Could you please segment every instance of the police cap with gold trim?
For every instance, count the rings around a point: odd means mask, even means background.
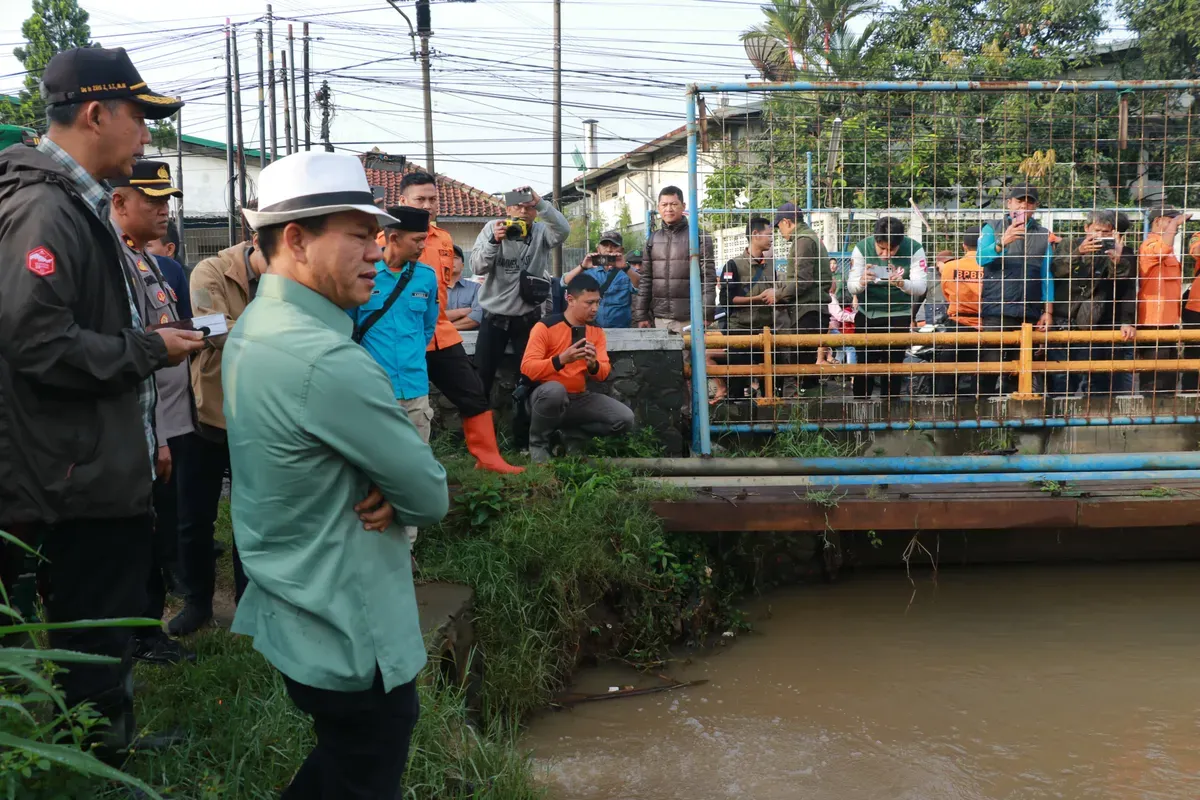
[[[167,162],[150,160],[138,160],[134,165],[131,176],[111,179],[108,182],[114,187],[128,186],[138,190],[148,197],[160,197],[183,196],[182,189],[172,186],[170,168]]]
[[[147,119],[155,120],[170,117],[185,104],[180,98],[162,95],[151,91],[141,77],[124,48],[109,49],[96,47],[87,47],[62,51],[54,56],[44,70],[41,86],[42,96],[47,106],[67,105],[101,100],[124,99],[134,102],[143,108]]]

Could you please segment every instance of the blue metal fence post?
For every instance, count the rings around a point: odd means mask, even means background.
[[[707,374],[705,358],[705,310],[703,306],[703,287],[701,273],[700,230],[698,191],[698,149],[697,92],[693,86],[687,91],[688,207],[690,270],[689,274],[690,288],[692,415],[692,453],[711,457],[711,438],[709,409],[707,399]]]

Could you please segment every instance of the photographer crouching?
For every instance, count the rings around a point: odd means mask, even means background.
[[[540,306],[549,296],[550,282],[548,276],[551,250],[564,242],[571,229],[564,216],[528,186],[505,194],[507,219],[489,222],[477,237],[471,259],[474,274],[485,277],[479,293],[479,301],[484,313],[477,340],[474,359],[486,396],[490,398],[496,371],[506,347],[511,343],[515,353],[520,354],[525,351],[532,328],[541,318]],[[540,215],[546,222],[536,221]]]

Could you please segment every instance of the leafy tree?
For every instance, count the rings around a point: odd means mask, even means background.
[[[175,118],[173,118],[160,120],[150,125],[151,145],[161,150],[173,150],[177,147],[178,139],[176,129],[170,120]]]
[[[1149,78],[1193,78],[1200,74],[1200,6],[1193,0],[1118,0],[1118,10],[1137,34]]]
[[[14,49],[13,54],[20,61],[25,72],[24,88],[20,91],[20,105],[14,110],[6,104],[0,104],[0,114],[4,122],[45,129],[45,107],[40,94],[40,79],[46,66],[54,55],[61,51],[77,47],[92,46],[88,13],[79,7],[77,0],[33,0],[32,6],[33,14],[22,24],[22,32],[27,44]]]

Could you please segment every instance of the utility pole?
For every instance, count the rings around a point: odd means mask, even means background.
[[[303,71],[304,107],[304,129],[305,151],[311,150],[311,126],[310,103],[311,92],[310,83],[310,46],[309,23],[305,22],[303,26]]]
[[[286,50],[281,50],[280,54],[281,62],[281,81],[283,97],[283,112],[285,147],[286,154],[290,155],[292,152],[292,143],[291,120],[289,102],[287,55]]]
[[[235,121],[236,161],[238,192],[238,208],[244,208],[246,203],[246,170],[244,146],[240,77],[239,54],[236,36],[236,27],[231,32],[233,63],[233,94]],[[241,229],[241,241],[246,241],[245,218],[239,213],[239,222]]]
[[[268,60],[268,73],[270,82],[268,92],[270,118],[269,129],[271,143],[270,148],[270,153],[272,164],[277,158],[277,127],[275,81],[275,69],[273,35],[273,19],[272,6],[267,4],[267,38]]]
[[[225,55],[226,77],[226,134],[227,200],[228,211],[227,218],[229,246],[235,246],[234,221],[235,193],[234,180],[234,162],[233,151],[234,145],[233,122],[233,102],[231,54],[231,27],[228,17],[226,23],[226,42]]]
[[[330,130],[332,118],[331,101],[331,91],[327,80],[325,80],[316,94],[315,99],[321,111],[321,137],[326,152],[333,152],[334,150],[330,142]]]
[[[256,32],[258,79],[258,109],[260,136],[260,153],[259,160],[260,171],[265,168],[267,155],[266,150],[265,90],[264,75],[263,40],[263,31],[259,28]]]
[[[426,167],[430,174],[436,174],[434,154],[431,88],[431,74],[429,40],[432,35],[430,0],[417,0],[416,8],[417,24],[417,33],[420,39],[420,57],[423,80],[425,151]]]
[[[553,172],[552,181],[555,208],[562,209],[562,95],[561,0],[554,0],[553,16],[554,32],[554,83],[553,150],[552,165]],[[559,278],[563,273],[563,249],[561,244],[553,250],[552,266],[554,275]]]
[[[411,20],[398,4],[398,0],[388,0],[389,4],[404,18],[410,29],[410,36],[420,38],[419,56],[414,42],[413,58],[420,60],[423,78],[425,139],[425,166],[430,174],[435,174],[431,90],[429,40],[432,35],[430,0],[416,0],[417,25],[414,30]]]
[[[186,266],[184,214],[184,200],[182,195],[176,197],[178,244],[177,253],[178,261]],[[180,109],[176,114],[177,148],[176,185],[182,192],[184,179],[182,155],[183,136],[182,131],[182,113]]]
[[[300,123],[299,112],[300,106],[299,97],[296,91],[296,64],[294,44],[293,25],[289,23],[288,28],[288,62],[290,70],[287,76],[290,81],[290,89],[293,111],[293,121],[292,152],[299,152],[299,131]]]

